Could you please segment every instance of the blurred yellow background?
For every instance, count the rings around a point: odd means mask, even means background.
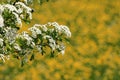
[[[61,24],[65,25],[69,27],[72,33],[72,37],[70,39],[70,43],[66,43],[66,49],[65,54],[64,56],[60,55],[58,57],[52,58],[47,58],[47,57],[37,53],[34,61],[30,62],[23,67],[20,67],[19,60],[13,59],[10,60],[5,63],[0,63],[0,80],[120,80],[120,0],[51,0],[48,2],[46,2],[41,5],[35,2],[30,6],[33,7],[35,11],[33,14],[33,19],[30,25],[26,24],[24,24],[23,29],[22,27],[21,31],[25,30],[29,27],[36,23],[44,24],[48,22],[55,22],[55,21]]]

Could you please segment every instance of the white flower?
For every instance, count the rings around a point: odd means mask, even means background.
[[[4,54],[0,54],[0,59],[4,60],[3,61],[4,63],[6,58],[8,61],[10,56],[8,55],[5,56]]]
[[[64,55],[65,51],[63,50],[62,49],[61,54]]]
[[[52,49],[54,51],[56,47],[56,44],[54,39],[53,41],[52,37],[50,40],[49,38],[49,45]]]
[[[52,26],[52,24],[53,23],[49,22],[48,21],[47,26]]]
[[[35,44],[32,40],[31,45],[31,47],[34,48],[35,46]]]
[[[5,4],[5,6],[4,4],[2,8],[4,8],[1,10],[5,11],[3,10],[6,9],[6,8],[13,12],[14,10],[14,12],[18,12],[16,7],[12,5],[8,4]]]
[[[71,37],[71,33],[68,27],[66,26],[61,25],[62,31],[67,37]]]
[[[5,34],[4,38],[8,40],[10,43],[10,44],[14,43],[17,33],[17,29],[9,27],[5,28],[4,27],[5,33]]]
[[[4,25],[4,20],[2,16],[1,15],[0,13],[0,27],[3,27]]]
[[[0,38],[0,46],[3,46],[3,40],[4,39]]]
[[[21,38],[28,40],[27,41],[27,45],[33,47],[35,46],[35,43],[34,43],[32,38],[29,36],[27,32],[22,32]]]
[[[42,25],[41,28],[44,29],[42,30],[46,32],[48,30],[46,26],[47,25]]]
[[[51,37],[52,36],[46,35],[42,38],[47,39],[53,38]]]
[[[48,28],[49,26],[53,26],[54,28],[52,29],[54,29],[58,32],[62,31],[61,30],[61,28],[57,22],[51,22],[53,23],[49,22],[47,24]]]
[[[18,12],[19,14],[23,13],[23,8],[18,8]]]
[[[42,48],[41,50],[42,46],[40,45],[38,45],[36,46],[39,52],[41,53],[42,52]]]
[[[46,27],[46,25],[35,24],[33,27],[41,28],[39,29],[43,31],[45,32],[49,29]]]
[[[3,4],[2,6],[0,3],[0,15],[2,15],[2,13],[4,10]]]
[[[60,25],[56,22],[52,22],[51,25],[54,26],[58,26]]]
[[[30,19],[32,19],[32,12],[31,14],[32,10],[32,9],[24,4],[25,3],[19,2],[18,2],[14,5],[19,6],[20,5],[21,7],[22,8],[24,8],[19,10],[19,11],[19,12],[23,12],[24,11],[20,11],[21,10],[25,9],[27,14],[28,14]],[[19,7],[19,8],[20,8],[20,7]]]
[[[21,38],[27,40],[27,45],[33,47],[35,46],[35,43],[34,43],[32,38],[28,35],[28,33],[24,31],[24,32],[21,33],[23,34],[19,34],[18,33],[17,38]]]
[[[4,54],[0,54],[0,59],[4,60],[2,61],[5,62],[5,61],[4,57],[5,58]]]
[[[28,32],[24,32],[22,33],[23,39],[24,37],[27,41],[27,45],[30,45],[32,41],[32,38],[26,33]]]
[[[56,43],[54,39],[50,36],[49,35],[45,35],[43,38],[49,41],[48,45],[49,43],[49,45],[52,49],[54,51],[56,47]]]
[[[51,34],[54,30],[55,29],[49,29],[49,31]]]
[[[5,5],[0,5],[0,27],[3,26],[4,26],[4,20],[1,15],[2,15],[3,11],[6,9],[7,9],[12,12],[13,15],[15,15],[17,21],[16,21],[20,26],[21,28],[22,24],[21,20],[19,16],[20,10],[16,10],[18,9],[14,6],[9,4],[3,4]],[[23,12],[23,11],[22,10],[22,12]]]
[[[15,42],[14,47],[15,49],[20,51],[21,50],[20,46],[16,43]]]
[[[63,43],[60,44],[55,47],[60,51],[60,52],[63,56],[64,55],[65,49],[65,47]]]
[[[15,15],[17,22],[20,26],[21,28],[22,26],[22,22],[18,14],[14,12],[12,13]]]
[[[53,26],[56,32],[58,32],[58,34],[64,33],[62,34],[64,34],[68,37],[71,37],[71,33],[68,27],[63,25],[60,25],[56,22],[50,23],[49,21],[48,26]]]
[[[34,26],[28,29],[32,32],[32,37],[37,38],[37,35],[40,34],[41,34],[41,30]]]
[[[60,26],[57,22],[53,22],[52,25],[53,26],[54,26],[56,31],[60,33],[61,33],[61,29],[62,30]]]

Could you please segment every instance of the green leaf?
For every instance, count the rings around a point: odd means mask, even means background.
[[[30,60],[30,61],[34,60],[34,54],[32,54]]]
[[[50,57],[52,58],[56,55],[54,55],[54,51],[51,51],[51,53]]]
[[[13,55],[13,58],[15,58],[19,60],[20,59],[18,55]]]
[[[66,38],[64,39],[69,43],[70,43],[70,39]]]
[[[21,60],[21,67],[23,67],[25,63],[24,60]]]

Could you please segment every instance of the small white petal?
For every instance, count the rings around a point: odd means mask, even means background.
[[[3,40],[4,39],[0,38],[0,46],[3,46]]]
[[[14,44],[14,48],[20,51],[21,49],[19,45],[18,44]]]
[[[4,25],[4,20],[2,16],[1,15],[0,13],[0,27],[3,27]]]
[[[62,49],[61,54],[64,55],[65,51],[63,50]]]

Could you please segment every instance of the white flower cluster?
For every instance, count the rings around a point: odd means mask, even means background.
[[[4,38],[5,39],[11,44],[12,44],[16,41],[15,40],[17,33],[17,29],[15,28],[8,27],[4,28],[5,33]]]
[[[68,27],[63,25],[60,25],[56,22],[50,22],[46,24],[42,25],[38,24],[35,24],[33,27],[29,28],[28,27],[28,32],[26,31],[21,32],[23,33],[18,33],[19,28],[18,27],[18,23],[21,27],[22,25],[22,19],[25,20],[29,18],[30,19],[32,19],[32,9],[25,5],[29,2],[33,0],[24,0],[25,4],[22,2],[15,2],[15,4],[14,5],[10,4],[0,4],[0,59],[2,59],[5,63],[5,59],[9,59],[9,57],[8,57],[10,53],[14,54],[20,57],[24,60],[29,60],[27,59],[26,59],[28,54],[32,53],[33,49],[38,50],[41,54],[45,53],[45,51],[44,49],[49,47],[51,50],[51,54],[58,52],[59,53],[64,54],[65,50],[65,46],[63,41],[67,38],[71,37],[71,33]],[[7,17],[10,16],[10,18]]]
[[[71,37],[71,33],[68,27],[63,25],[60,25],[56,22],[50,23],[49,21],[48,25],[51,26],[53,26],[55,31],[59,33],[60,34],[65,34],[67,38],[68,37]]]
[[[41,30],[36,27],[36,25],[35,25],[32,27],[28,29],[32,32],[32,37],[35,38],[37,38],[37,35],[40,34],[41,34]]]
[[[34,47],[35,45],[35,43],[34,43],[32,38],[31,38],[27,32],[22,32],[22,34],[18,34],[16,38],[17,39],[18,38],[19,39],[26,40],[26,44],[29,46]]]
[[[51,47],[53,51],[56,49],[56,41],[51,37],[53,36],[45,35],[44,38],[45,39],[49,40],[48,41],[49,46]]]
[[[45,40],[47,40],[47,42],[45,43],[44,42],[42,43],[47,45],[51,48],[52,52],[53,51],[57,50],[63,54],[64,54],[65,47],[62,41],[60,40],[63,39],[65,37],[66,38],[71,37],[71,33],[68,27],[66,26],[60,25],[56,22],[51,22],[53,23],[50,22],[44,25],[35,24],[34,26],[28,29],[30,31],[33,38],[39,38],[40,35],[40,41]],[[38,45],[37,46],[38,49],[41,53],[41,47],[43,47],[44,47],[44,45],[42,46],[42,44]]]
[[[20,13],[20,14],[24,12],[22,11],[26,11],[26,12],[29,16],[30,19],[32,19],[32,9],[24,4],[25,3],[19,2],[18,2],[14,5],[16,5],[18,9],[18,13]],[[23,16],[22,14],[21,16]]]
[[[15,17],[16,18],[16,24],[20,25],[20,27],[22,26],[22,21],[21,21],[21,18],[23,19],[24,18],[24,13],[23,12],[25,12],[29,16],[30,19],[32,19],[32,9],[24,4],[23,2],[16,2],[15,5],[11,5],[11,4],[4,4],[2,5],[0,4],[0,27],[3,27],[4,26],[4,18],[2,17],[2,14],[4,12],[5,9],[8,9],[9,11],[12,12],[12,13]],[[19,16],[21,16],[19,17]],[[20,18],[20,17],[22,17]]]
[[[16,18],[17,22],[21,27],[22,25],[22,23],[20,17],[19,19],[19,14],[17,13],[19,13],[16,7],[12,5],[8,4],[2,4],[4,5],[0,5],[0,15],[2,15],[2,13],[3,13],[5,9],[7,9],[11,12],[13,13],[11,14],[14,14]],[[3,21],[5,20],[2,18],[0,18],[4,20]],[[1,24],[0,23],[0,25],[1,25]],[[4,25],[4,24],[3,23],[3,25]]]
[[[21,27],[22,27],[22,19],[26,19],[26,15],[29,19],[32,19],[32,9],[22,2],[15,2],[14,6],[13,4],[0,4],[0,60],[1,58],[4,62],[6,60],[3,58],[7,58],[7,54],[8,56],[11,51],[12,53],[16,50],[18,51],[22,51],[23,48],[24,47],[19,44],[17,43],[16,42],[18,38],[24,39],[26,40],[26,44],[29,46],[34,47],[35,45],[32,38],[25,32],[18,34],[18,26]],[[12,1],[10,0],[7,2],[9,3]],[[30,0],[25,0],[28,2],[30,2]],[[11,17],[8,17],[9,16]]]

